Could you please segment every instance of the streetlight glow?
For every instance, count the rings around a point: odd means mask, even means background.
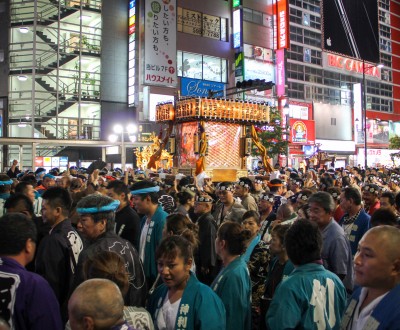
[[[120,124],[116,124],[113,126],[113,130],[115,134],[111,134],[109,137],[109,141],[113,143],[117,142],[120,136],[121,138],[121,165],[122,171],[126,172],[125,171],[126,163],[126,149],[125,134],[128,134],[129,139],[131,143],[132,143],[136,142],[137,138],[135,134],[138,130],[138,129],[137,125],[131,123],[125,126],[124,126]]]
[[[119,137],[115,134],[111,134],[110,136],[109,134],[109,141],[114,143],[117,142],[118,138]]]
[[[137,132],[137,125],[133,124],[128,124],[126,128],[128,134],[133,134]]]
[[[123,126],[119,124],[115,124],[117,125],[114,125],[113,129],[114,133],[119,134],[123,133]]]

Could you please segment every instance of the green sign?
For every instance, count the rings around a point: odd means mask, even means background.
[[[241,5],[241,0],[233,0],[232,4],[233,8],[237,7]]]

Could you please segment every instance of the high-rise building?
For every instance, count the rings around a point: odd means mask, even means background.
[[[154,112],[156,103],[172,100],[179,95],[207,96],[209,90],[227,90],[240,80],[261,78],[275,83],[274,91],[247,93],[246,98],[258,101],[280,102],[289,123],[315,121],[315,138],[291,144],[289,165],[297,166],[306,157],[315,152],[315,145],[330,154],[336,154],[338,164],[363,163],[363,109],[367,108],[366,133],[371,165],[388,153],[388,135],[400,131],[398,123],[399,84],[400,78],[397,72],[400,64],[397,46],[400,37],[396,28],[400,6],[396,1],[378,0],[379,34],[375,41],[379,46],[379,59],[385,68],[376,68],[377,62],[362,62],[345,55],[329,52],[328,38],[323,37],[322,0],[202,0],[157,0],[153,1],[49,0],[42,1],[0,0],[0,30],[9,32],[0,35],[0,105],[2,129],[0,136],[61,139],[106,139],[112,124],[132,118],[154,129]],[[10,146],[5,153],[10,157],[18,153],[18,146]],[[366,103],[362,102],[365,81]],[[50,150],[37,150],[43,155]]]

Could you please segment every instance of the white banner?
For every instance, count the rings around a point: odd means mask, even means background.
[[[145,59],[144,84],[151,85],[177,87],[177,60],[176,37],[177,32],[176,19],[177,15],[176,4],[176,0],[145,0]]]

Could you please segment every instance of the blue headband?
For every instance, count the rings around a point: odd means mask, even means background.
[[[9,185],[13,184],[13,180],[9,179],[11,180],[4,181],[0,181],[0,186],[3,185]]]
[[[48,178],[55,179],[57,178],[53,175],[48,173],[49,174],[45,174],[43,178]]]
[[[113,200],[110,204],[99,207],[78,208],[77,207],[77,212],[81,214],[91,214],[96,213],[107,212],[116,211],[120,204],[120,201],[116,200]]]
[[[44,170],[42,171],[37,173],[36,176],[40,176],[42,174],[46,172],[46,170]]]
[[[143,194],[155,192],[159,192],[160,188],[159,186],[155,186],[153,187],[145,188],[131,191],[131,193],[132,195]]]

